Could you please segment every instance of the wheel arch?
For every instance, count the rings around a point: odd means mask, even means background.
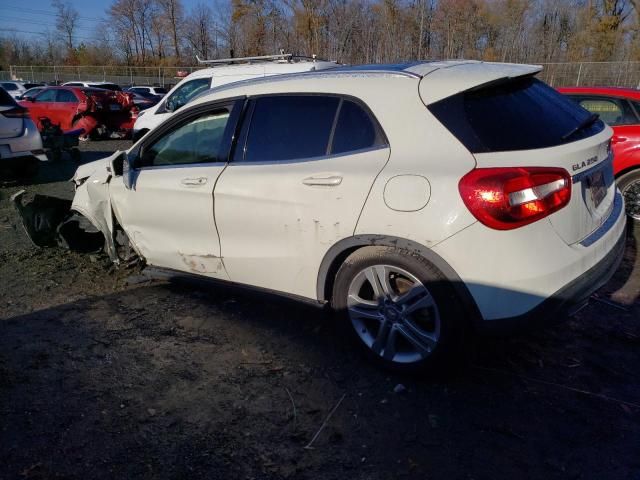
[[[444,259],[427,247],[411,240],[393,236],[374,234],[362,234],[343,239],[332,246],[324,256],[319,269],[317,283],[317,297],[320,302],[330,302],[334,283],[337,272],[340,266],[349,255],[359,249],[366,246],[381,246],[392,247],[417,253],[433,264],[437,268],[438,268],[451,284],[463,303],[466,313],[471,316],[474,322],[482,318],[477,306],[467,287],[455,271]]]

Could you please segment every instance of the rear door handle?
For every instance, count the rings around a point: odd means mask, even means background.
[[[208,181],[207,177],[199,177],[197,178],[184,178],[181,180],[181,184],[187,186],[198,186],[205,185]]]
[[[341,176],[312,177],[308,177],[303,180],[302,183],[309,186],[337,186],[341,184],[343,177]]]

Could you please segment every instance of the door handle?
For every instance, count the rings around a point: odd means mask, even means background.
[[[303,180],[302,183],[308,186],[337,186],[341,184],[343,177],[341,176],[312,177],[308,177]]]
[[[184,178],[181,180],[181,184],[187,186],[199,186],[204,185],[207,183],[208,179],[207,177],[200,177],[196,178]]]
[[[619,143],[627,141],[627,139],[628,138],[615,135],[614,135],[611,140],[613,144]]]

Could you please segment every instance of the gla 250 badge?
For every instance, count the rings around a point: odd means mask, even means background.
[[[586,160],[572,165],[572,169],[574,172],[580,170],[597,162],[598,161],[598,157],[596,156],[592,156],[594,157],[589,158]]]

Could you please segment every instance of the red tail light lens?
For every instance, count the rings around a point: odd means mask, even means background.
[[[472,214],[483,224],[493,229],[504,230],[514,229],[539,220],[561,209],[569,203],[571,196],[571,178],[569,173],[561,168],[533,167],[514,167],[512,168],[477,168],[465,175],[459,182],[459,190],[465,204]]]
[[[26,108],[20,107],[14,107],[12,109],[0,112],[2,115],[8,118],[29,118],[28,110]]]

